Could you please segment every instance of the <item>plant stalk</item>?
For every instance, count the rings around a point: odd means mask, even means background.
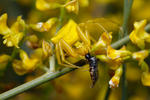
[[[133,4],[133,0],[124,0],[124,13],[123,26],[124,38],[126,36],[127,38],[128,32],[128,23],[131,10],[132,4]],[[126,76],[126,64],[123,64],[123,68],[122,81],[122,99],[120,100],[127,100],[127,91]]]
[[[52,73],[46,73],[38,78],[35,79],[29,82],[25,83],[24,84],[12,89],[1,94],[0,95],[0,100],[4,100],[14,96],[23,92],[39,85],[48,81],[56,78],[61,76],[74,70],[76,69],[74,68],[75,69],[71,68],[66,68],[62,70],[63,71]]]

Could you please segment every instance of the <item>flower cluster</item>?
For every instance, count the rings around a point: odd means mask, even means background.
[[[3,39],[4,39],[3,43],[7,45],[9,47],[15,46],[15,47],[19,48],[19,46],[18,46],[20,41],[21,41],[24,35],[23,31],[24,33],[25,29],[25,26],[26,28],[24,20],[21,18],[21,16],[18,17],[16,22],[11,26],[11,27],[10,29],[7,25],[7,14],[3,14],[0,18],[0,24],[1,22],[0,27],[0,34],[3,35]]]

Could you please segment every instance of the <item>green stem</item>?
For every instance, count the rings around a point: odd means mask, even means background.
[[[113,48],[118,48],[123,45],[124,45],[130,40],[129,37],[130,36],[127,36],[119,40],[111,45]]]
[[[57,33],[60,29],[61,28],[63,23],[64,23],[64,21],[65,17],[64,19],[65,15],[66,12],[64,7],[61,7],[60,9],[60,13],[59,22],[56,32]]]
[[[124,38],[126,36],[127,38],[128,32],[128,23],[131,10],[132,4],[133,4],[133,0],[124,0],[124,13],[123,26]],[[127,100],[127,92],[126,94],[127,89],[126,78],[126,64],[123,64],[123,68],[122,81],[122,100]]]
[[[129,18],[131,10],[132,4],[133,4],[133,0],[124,0],[124,13],[123,26],[124,36],[127,36],[128,34],[128,26],[127,28],[128,24]]]
[[[62,71],[54,73],[47,73],[41,76],[40,77],[33,80],[29,82],[25,83],[24,84],[17,87],[1,94],[0,95],[0,100],[8,99],[9,98],[14,96],[27,90],[37,86],[43,83],[56,78],[70,72],[71,71],[76,70],[71,68],[70,68],[66,68],[62,70]]]
[[[122,99],[120,100],[127,100],[127,90],[126,77],[126,64],[123,64],[123,68],[122,81]]]
[[[39,77],[39,78],[37,78],[27,83],[24,84],[17,87],[15,88],[5,92],[1,94],[0,94],[0,100],[2,99],[7,99],[18,94],[23,92],[34,87],[39,85],[50,80],[57,78],[57,77],[59,77],[76,69],[75,68],[65,68],[65,69],[63,69],[62,71],[59,72],[56,72],[56,73],[47,73]],[[130,40],[129,39],[125,37],[125,38],[121,39],[120,41],[117,42],[113,44],[112,45],[113,48],[118,48],[117,44],[120,44],[119,42],[121,41],[121,44],[123,44],[127,42],[127,40]],[[121,41],[121,40],[124,40],[124,41]],[[127,40],[124,39],[127,39]],[[116,46],[114,47],[114,46]]]
[[[104,100],[108,100],[109,98],[109,94],[110,96],[111,90],[109,86],[108,87],[105,98]]]

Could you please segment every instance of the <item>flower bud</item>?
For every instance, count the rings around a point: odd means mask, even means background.
[[[53,55],[52,54],[52,52],[51,45],[47,42],[43,40],[42,45],[42,49],[45,56],[46,57]]]
[[[64,6],[67,10],[69,12],[75,12],[73,13],[78,14],[79,10],[79,5],[78,0],[73,0],[71,1],[64,5]]]

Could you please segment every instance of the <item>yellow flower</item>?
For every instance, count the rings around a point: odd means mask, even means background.
[[[21,16],[18,16],[17,21],[10,27],[12,28],[8,28],[7,23],[6,25],[7,21],[6,23],[7,19],[7,14],[3,14],[0,18],[0,23],[1,21],[0,28],[0,34],[4,35],[3,38],[4,39],[3,43],[7,45],[9,47],[16,46],[18,48],[20,47],[18,45],[19,43],[22,39],[24,34],[23,33],[24,29],[25,31],[25,23],[23,19],[22,20]]]
[[[104,32],[101,36],[96,44],[94,44],[91,51],[93,52],[93,51],[97,54],[106,54],[107,48],[107,46],[111,44],[112,36],[112,32],[108,33]]]
[[[58,31],[57,35],[52,38],[51,41],[55,44],[59,42],[62,37],[64,41],[65,40],[67,43],[72,44],[76,41],[73,40],[78,40],[79,38],[77,28],[77,23],[76,23],[71,19],[70,18],[69,22]]]
[[[74,0],[70,1],[63,6],[67,9],[68,12],[75,12],[73,13],[78,14],[79,10],[79,4],[78,0]]]
[[[34,34],[33,34],[29,36],[28,35],[27,40],[33,43],[35,43],[39,41],[38,37]]]
[[[119,86],[120,78],[122,74],[122,64],[117,70],[116,68],[115,74],[111,79],[109,82],[110,88],[115,88]]]
[[[114,49],[110,46],[108,46],[107,51],[107,55],[97,55],[96,57],[102,61],[107,63],[110,68],[114,70],[117,69],[121,64],[122,66],[123,61],[130,58],[131,54],[132,53],[124,48],[126,47],[122,47],[120,50],[116,50]]]
[[[132,58],[138,60],[139,61],[139,65],[141,65],[141,64],[144,60],[147,56],[148,58],[149,52],[148,50],[143,50],[141,51],[135,52],[132,54]]]
[[[46,57],[53,55],[52,54],[51,45],[47,42],[43,40],[42,45],[42,49],[45,56]]]
[[[7,62],[10,58],[11,57],[5,54],[1,54],[3,55],[0,55],[0,63]]]
[[[38,65],[41,65],[43,60],[45,60],[44,57],[45,56],[43,52],[43,49],[41,48],[37,48],[37,50],[36,48],[30,56],[30,58],[34,59],[38,59]]]
[[[34,58],[29,58],[27,54],[25,54],[27,53],[22,50],[20,50],[20,57],[22,61],[24,69],[28,70],[29,71],[33,71],[31,70],[35,69],[35,67],[38,61],[38,59]]]
[[[3,54],[1,55],[0,56],[0,70],[5,68],[6,65],[10,59],[10,56],[6,55],[7,54]]]
[[[21,61],[19,60],[14,60],[13,65],[13,67],[15,71],[18,75],[22,75],[32,71],[36,68],[38,61],[38,59],[36,58],[29,58],[27,54],[25,54],[27,53],[22,50],[20,50],[20,55]]]
[[[115,70],[121,65],[122,65],[123,59],[119,58],[115,59],[112,59],[105,55],[97,55],[96,57],[101,61],[106,63],[107,65],[107,67],[108,65],[110,69]]]
[[[144,72],[149,72],[149,68],[148,64],[144,61],[143,60],[140,64],[141,70]]]
[[[5,35],[11,32],[10,31],[10,30],[7,25],[7,14],[6,13],[4,14],[0,17],[0,33],[1,35]]]
[[[131,52],[127,50],[126,49],[124,45],[120,50],[116,50],[114,49],[110,46],[108,46],[107,51],[107,56],[112,59],[118,59],[119,58],[123,60],[129,58],[131,56]]]
[[[37,9],[42,11],[54,9],[61,7],[62,7],[59,3],[49,2],[45,0],[36,0],[36,7]]]
[[[129,37],[130,37],[130,40],[140,48],[143,49],[145,48],[145,42],[149,42],[150,44],[150,34],[147,33],[144,29],[145,26],[147,22],[146,20],[143,20],[139,22],[135,22],[134,25],[134,29],[131,33]]]
[[[7,14],[6,13],[4,14],[0,17],[0,33],[1,35],[5,35],[11,32],[10,31],[10,30],[7,25]]]
[[[33,49],[35,49],[39,47],[39,40],[37,36],[35,35],[31,35],[25,38],[27,39],[26,44],[27,46]]]
[[[141,78],[142,84],[145,86],[150,86],[150,73],[148,72],[143,72]]]
[[[20,33],[16,33],[18,34],[14,33],[8,34],[3,37],[3,39],[6,39],[2,42],[5,44],[9,47],[15,46],[15,47],[19,48],[18,44],[19,44],[20,41],[23,37],[23,33],[21,31]]]
[[[49,19],[45,22],[40,22],[36,24],[31,24],[30,27],[35,30],[41,32],[45,32],[49,31],[49,28],[50,30],[55,23],[56,23],[57,19],[58,18],[51,18]]]

